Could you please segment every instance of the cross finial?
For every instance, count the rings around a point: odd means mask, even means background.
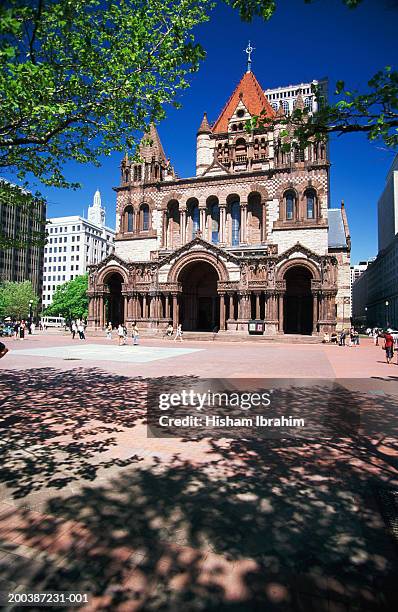
[[[247,72],[251,72],[251,56],[252,52],[256,49],[251,46],[251,42],[250,39],[247,48],[246,46],[245,52],[247,53],[248,59],[247,68]]]

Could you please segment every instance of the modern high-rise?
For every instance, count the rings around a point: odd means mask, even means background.
[[[31,281],[33,288],[39,299],[41,298],[45,232],[46,206],[44,200],[35,197],[28,192],[1,179],[0,202],[0,245],[0,282],[9,281],[18,282]],[[19,204],[12,203],[13,194],[18,197]]]
[[[354,309],[353,315],[363,319],[369,326],[398,328],[398,156],[397,154],[386,177],[386,184],[378,203],[378,241],[379,251],[377,257],[354,283],[352,288]]]
[[[308,109],[309,113],[315,113],[318,109],[319,99],[327,100],[328,96],[328,80],[326,78],[318,80],[313,80],[309,82],[267,89],[264,92],[271,105],[276,112],[282,104],[285,114],[291,114],[295,107],[296,101],[299,94],[303,99],[304,107]],[[316,88],[319,92],[318,98],[315,93]]]
[[[88,210],[88,219],[78,216],[67,216],[48,219],[48,241],[44,251],[43,296],[43,306],[47,307],[51,304],[54,293],[58,286],[83,274],[87,271],[87,266],[100,262],[113,252],[115,231],[105,225],[105,210],[102,205],[100,193],[98,189],[94,196],[93,203]]]

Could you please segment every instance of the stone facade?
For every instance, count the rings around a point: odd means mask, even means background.
[[[136,320],[140,328],[163,329],[172,321],[174,328],[179,323],[187,330],[218,330],[222,333],[248,332],[248,320],[255,319],[263,322],[266,334],[286,333],[319,334],[332,331],[350,323],[338,301],[346,297],[342,289],[349,274],[349,233],[344,211],[328,209],[329,162],[325,144],[313,142],[305,151],[295,150],[287,154],[282,149],[277,116],[283,117],[283,109],[275,114],[253,74],[246,72],[216,122],[211,127],[205,114],[198,131],[196,177],[179,179],[167,159],[154,125],[140,147],[141,162],[132,161],[126,156],[121,163],[121,183],[117,190],[117,221],[115,254],[90,270],[89,326],[101,329],[107,322],[131,324]],[[262,110],[275,121],[272,128],[245,132],[245,121]],[[338,240],[330,244],[330,223]],[[299,95],[295,103],[302,106],[303,100]]]

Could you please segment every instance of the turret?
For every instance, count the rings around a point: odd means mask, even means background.
[[[207,113],[205,112],[200,126],[197,133],[197,145],[196,168],[196,176],[202,175],[208,166],[212,163],[214,155],[214,143],[210,138],[212,131],[207,118]]]

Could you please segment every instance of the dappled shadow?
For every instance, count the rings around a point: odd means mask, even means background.
[[[355,435],[336,436],[326,440],[286,439],[245,439],[238,430],[235,439],[175,440],[173,456],[161,458],[162,445],[171,441],[140,439],[140,445],[155,444],[159,452],[150,466],[139,461],[139,455],[127,458],[106,482],[95,481],[75,492],[65,489],[49,498],[40,512],[24,507],[1,506],[0,537],[9,556],[0,559],[0,579],[8,584],[21,583],[41,591],[90,591],[94,596],[90,609],[102,610],[241,611],[329,611],[339,604],[341,610],[395,610],[396,551],[376,505],[374,489],[381,486],[397,486],[395,459],[397,399],[390,395],[374,396],[341,388],[341,403],[350,400],[361,408],[361,420]],[[19,396],[19,411],[8,411],[14,428],[30,449],[36,439],[47,444],[47,453],[38,460],[44,476],[35,468],[29,477],[29,465],[22,463],[22,489],[18,490],[17,455],[14,466],[7,465],[18,496],[35,479],[43,487],[62,469],[65,477],[80,478],[79,463],[98,469],[104,462],[100,455],[118,443],[119,430],[132,428],[132,437],[144,422],[143,402],[145,381],[96,373],[101,382],[92,390],[76,370],[68,373],[51,372],[48,388],[69,388],[77,380],[76,394],[67,394],[64,421],[60,413],[61,399],[55,399],[49,414],[30,409]],[[104,428],[105,444],[94,451],[85,436],[96,427]],[[310,400],[316,406],[316,392],[301,388],[296,397],[298,405]],[[74,439],[66,441],[66,458],[52,451],[65,432]],[[21,546],[37,553],[29,562],[18,554]],[[39,392],[46,383],[30,380]],[[184,379],[170,378],[170,385],[182,384]],[[85,397],[79,390],[86,383]],[[94,403],[84,410],[85,401]]]

